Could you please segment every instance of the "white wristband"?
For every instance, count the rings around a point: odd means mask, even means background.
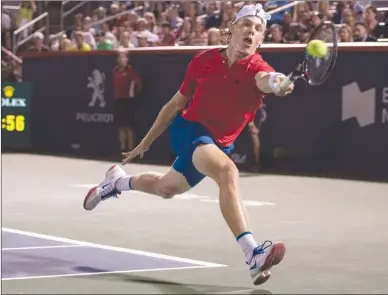
[[[273,91],[275,93],[280,91],[280,84],[277,84],[275,85],[274,81],[276,77],[280,75],[285,77],[285,75],[281,73],[276,72],[272,72],[268,74],[270,75],[269,76],[268,83],[269,86]]]

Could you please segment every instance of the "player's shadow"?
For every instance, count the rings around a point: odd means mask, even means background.
[[[202,284],[187,284],[166,280],[158,279],[147,276],[139,275],[135,275],[131,273],[109,273],[107,274],[103,274],[96,276],[89,276],[88,279],[103,280],[117,280],[129,283],[149,285],[160,290],[162,294],[196,294],[217,293],[254,294],[273,294],[266,290],[259,289],[227,286],[222,286]],[[80,266],[73,268],[81,273],[90,273],[109,272],[106,270],[84,266]],[[82,275],[81,278],[86,279]]]

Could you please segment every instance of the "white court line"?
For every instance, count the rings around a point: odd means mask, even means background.
[[[203,268],[207,266],[187,266],[185,267],[161,268],[148,269],[130,270],[118,271],[114,271],[86,273],[63,274],[55,275],[36,276],[18,277],[6,278],[2,278],[2,281],[19,280],[41,279],[50,278],[72,277],[79,276],[89,276],[98,275],[113,274],[143,272],[164,271],[175,270],[194,269]]]
[[[80,247],[86,247],[82,245],[57,245],[55,246],[41,246],[29,247],[25,247],[7,248],[3,248],[0,250],[5,251],[10,251],[23,250],[27,250],[44,249],[62,248]]]
[[[195,264],[200,265],[203,267],[225,267],[228,265],[219,264],[208,262],[177,257],[150,252],[111,246],[88,242],[58,237],[42,234],[14,229],[6,228],[2,228],[3,231],[23,235],[43,239],[51,240],[66,243],[73,244],[77,244],[83,246],[96,248],[120,252],[146,256],[156,258],[163,259],[185,263]]]

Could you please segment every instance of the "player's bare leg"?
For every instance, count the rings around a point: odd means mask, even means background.
[[[219,187],[220,208],[224,218],[232,232],[236,238],[244,253],[247,264],[249,265],[251,274],[254,284],[261,284],[268,280],[270,276],[269,269],[274,265],[278,264],[282,260],[285,253],[285,246],[281,243],[274,243],[267,241],[260,245],[258,245],[249,229],[248,219],[245,217],[248,215],[240,199],[238,189],[239,172],[232,160],[216,146],[212,144],[198,146],[193,155],[193,163],[197,170],[215,181]]]
[[[212,144],[198,146],[193,155],[193,164],[198,171],[211,178],[216,182],[220,189],[220,206],[223,216],[234,235],[237,236],[243,232],[247,231],[249,226],[244,216],[243,209],[238,193],[238,183],[239,173],[237,168],[233,162],[229,158],[226,154],[219,150],[219,148]]]
[[[134,135],[132,127],[125,127],[125,131],[126,145],[127,150],[133,150],[134,148]]]
[[[165,174],[154,172],[148,172],[133,176],[126,175],[125,171],[117,165],[113,165],[106,173],[104,181],[99,185],[92,188],[87,194],[84,200],[83,206],[85,210],[94,210],[100,202],[112,197],[117,197],[121,192],[135,190],[159,196],[166,199],[172,198],[175,195],[183,193],[191,188],[184,177],[173,169],[172,168]]]
[[[126,136],[125,127],[119,127],[118,130],[119,139],[120,143],[120,147],[121,151],[125,151],[126,149]]]
[[[179,194],[181,194],[191,189],[184,176],[176,171],[172,168],[165,174],[158,173],[154,172],[149,172],[141,174],[137,176],[131,176],[131,188],[134,190],[140,191],[159,196],[167,199]],[[117,184],[120,186],[120,183]]]

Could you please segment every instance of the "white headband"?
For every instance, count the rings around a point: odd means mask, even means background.
[[[235,23],[240,19],[243,17],[248,16],[254,16],[260,18],[263,22],[265,26],[267,25],[267,21],[271,19],[271,15],[265,12],[263,9],[261,4],[258,4],[254,5],[249,5],[243,6],[243,7],[237,14],[236,18],[234,22]]]

